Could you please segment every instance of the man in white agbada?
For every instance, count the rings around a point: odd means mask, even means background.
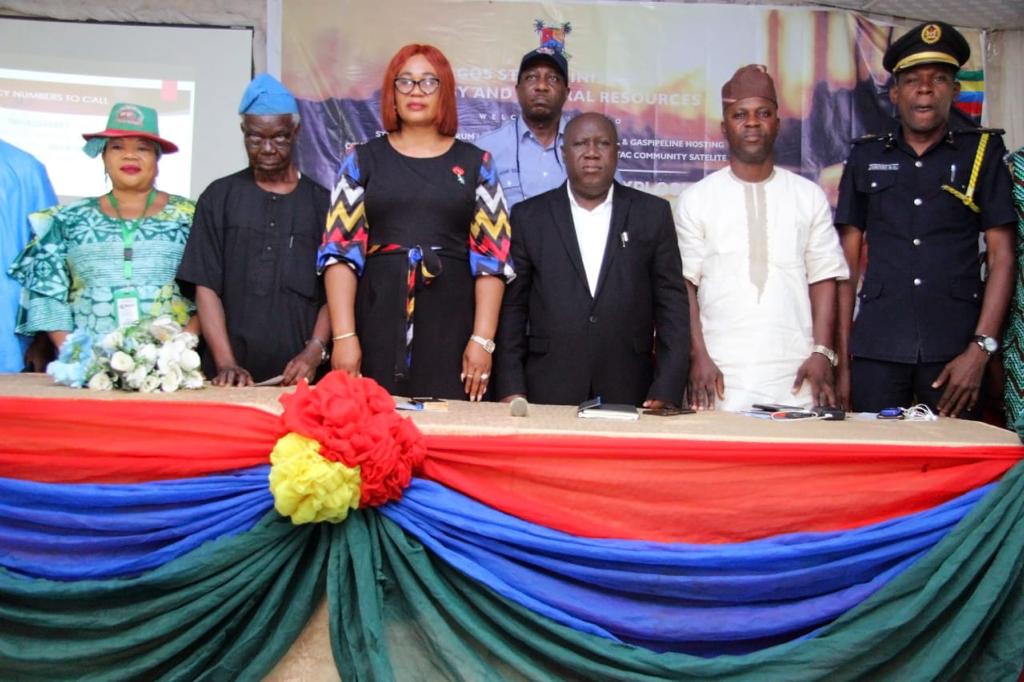
[[[743,66],[722,89],[723,131],[729,146],[730,165],[690,187],[681,196],[676,213],[676,224],[690,304],[692,348],[688,390],[693,409],[745,410],[758,403],[777,403],[804,407],[835,404],[832,371],[837,361],[832,346],[836,315],[836,280],[849,277],[825,195],[817,185],[789,171],[774,166],[773,147],[780,125],[774,83],[762,65]]]

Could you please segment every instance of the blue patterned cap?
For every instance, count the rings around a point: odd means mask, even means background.
[[[279,81],[268,73],[262,73],[251,82],[243,94],[239,107],[238,113],[244,115],[270,115],[293,114],[298,113],[297,101],[287,88]]]

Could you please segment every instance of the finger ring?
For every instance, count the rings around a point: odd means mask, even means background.
[[[480,379],[483,380],[488,380],[489,378],[489,374],[487,373],[481,373],[480,375]]]

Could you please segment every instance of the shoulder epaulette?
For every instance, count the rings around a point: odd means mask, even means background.
[[[871,141],[881,140],[885,137],[880,135],[874,134],[866,134],[852,140],[850,143],[855,145],[860,144]]]
[[[867,142],[871,142],[875,141],[884,143],[888,147],[895,145],[895,134],[891,132],[883,135],[875,134],[866,134],[860,137],[854,139],[851,143],[853,145],[859,145]]]
[[[987,133],[993,135],[1005,135],[1005,129],[991,128],[976,127],[978,128],[960,129],[951,131],[954,135],[969,134],[982,134]]]

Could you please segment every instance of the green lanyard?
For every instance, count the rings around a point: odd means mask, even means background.
[[[115,212],[120,223],[123,246],[123,256],[124,260],[123,267],[124,278],[129,282],[132,278],[133,246],[137,229],[139,225],[156,198],[158,192],[152,188],[147,196],[143,211],[140,217],[134,220],[125,220],[121,214],[118,202],[112,191],[108,193],[108,199]]]

